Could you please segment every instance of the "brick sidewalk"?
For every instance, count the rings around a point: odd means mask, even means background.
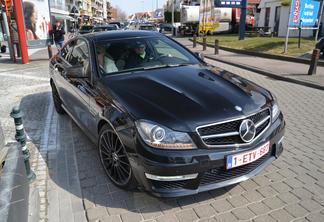
[[[208,47],[206,51],[202,51],[202,45],[197,44],[197,48],[193,48],[193,43],[186,38],[176,38],[174,39],[189,49],[196,52],[200,52],[204,54],[208,58],[214,59],[223,62],[227,62],[232,65],[235,64],[241,66],[239,67],[251,68],[255,71],[263,72],[275,75],[282,78],[293,81],[307,84],[322,87],[324,88],[324,67],[317,66],[317,75],[307,75],[309,67],[309,65],[300,63],[290,62],[264,58],[235,53],[230,52],[222,50],[219,50],[219,55],[214,55],[214,48]]]
[[[249,221],[253,222],[270,221],[308,221],[321,222],[324,217],[324,152],[323,148],[324,116],[324,95],[323,91],[286,82],[273,80],[249,71],[206,59],[211,64],[235,73],[271,90],[278,98],[279,104],[285,116],[287,123],[285,142],[285,150],[278,160],[254,178],[231,187],[224,188],[187,197],[167,199],[153,197],[142,191],[130,192],[122,190],[113,185],[105,174],[100,164],[96,148],[67,115],[58,115],[53,108],[48,79],[48,62],[44,61],[31,62],[29,65],[9,64],[0,67],[0,99],[3,103],[0,107],[0,118],[4,128],[6,139],[13,139],[14,133],[14,127],[13,120],[8,116],[13,105],[20,104],[25,114],[24,123],[26,131],[30,138],[30,148],[34,150],[32,163],[38,177],[35,186],[39,189],[41,198],[41,221],[108,221],[129,222],[133,221],[158,222],[164,222]]]

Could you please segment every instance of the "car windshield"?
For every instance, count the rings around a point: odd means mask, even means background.
[[[104,41],[102,41],[95,43],[95,47],[97,56],[97,61],[100,72],[104,76],[118,73],[131,72],[141,70],[157,69],[162,68],[188,65],[193,64],[200,64],[199,60],[185,49],[176,43],[166,37],[152,37],[148,38],[139,38]]]

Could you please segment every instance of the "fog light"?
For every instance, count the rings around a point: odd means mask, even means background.
[[[197,178],[198,174],[199,173],[191,174],[184,175],[172,176],[159,176],[146,173],[145,174],[146,178],[153,180],[162,181],[171,181],[188,180]]]

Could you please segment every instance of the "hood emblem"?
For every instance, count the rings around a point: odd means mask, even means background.
[[[238,111],[242,111],[242,108],[239,106],[235,106],[235,109]]]
[[[251,142],[254,138],[256,133],[256,129],[255,125],[253,121],[249,119],[247,119],[243,121],[242,122],[239,129],[239,133],[242,140],[247,143]]]

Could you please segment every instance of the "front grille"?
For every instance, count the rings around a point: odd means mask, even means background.
[[[236,120],[238,121],[234,121],[221,124],[213,125],[211,126],[198,129],[200,136],[204,136],[208,135],[225,133],[230,132],[232,132],[238,129],[241,123],[241,120]]]
[[[175,181],[160,181],[150,180],[152,181],[152,185],[153,185],[155,189],[181,189],[185,186],[188,181],[189,180]]]
[[[227,145],[228,144],[236,144],[241,143],[241,138],[238,136],[227,136],[229,137],[212,138],[204,139],[204,142],[207,144],[219,145],[223,144]]]
[[[269,119],[262,124],[256,129],[256,135],[259,135],[268,125],[270,123],[270,119]]]
[[[258,137],[270,124],[270,109],[266,109],[262,111],[244,118],[234,120],[223,123],[217,123],[206,126],[198,127],[197,131],[203,142],[208,146],[226,146],[236,144],[245,144],[242,140],[239,135],[239,129],[241,124],[243,120],[248,119],[252,120],[256,124],[268,118],[267,120],[256,128],[256,133],[255,137]],[[219,135],[221,134],[225,134],[227,133],[230,135]]]
[[[260,166],[273,155],[271,149],[268,154],[249,164],[228,170],[225,169],[225,166],[209,170],[200,174],[200,181],[199,185],[207,185],[217,183],[236,178],[243,176],[249,173]],[[154,189],[158,190],[162,189],[166,190],[189,189],[195,189],[198,187],[193,187],[189,188],[188,184],[192,183],[193,180],[171,181],[160,181],[150,180]],[[196,186],[198,186],[198,182],[197,184]]]
[[[232,179],[245,175],[249,173],[264,163],[271,156],[271,152],[268,153],[268,154],[249,164],[235,168],[227,170],[226,171],[225,166],[219,168],[213,169],[207,172],[205,172],[200,181],[200,185],[205,185],[222,182],[223,181]]]

